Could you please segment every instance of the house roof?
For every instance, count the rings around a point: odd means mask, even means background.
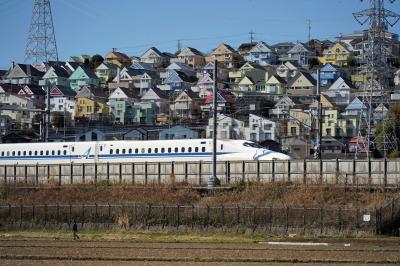
[[[348,110],[356,110],[367,109],[367,108],[363,103],[357,96],[356,98],[354,98],[352,102],[344,109]]]
[[[182,91],[182,93],[186,93],[187,94],[189,98],[194,99],[200,99],[200,97],[198,93],[194,92],[190,89],[185,89],[187,90]]]
[[[0,80],[1,78],[1,77],[6,76],[6,75],[8,72],[8,70],[0,70]]]
[[[3,83],[5,84],[0,84],[0,88],[3,90],[7,93],[13,94],[17,94],[21,89],[22,87],[18,85],[9,83]]]
[[[38,95],[42,96],[46,95],[46,93],[43,89],[42,86],[34,85],[25,85],[23,89],[26,93],[28,88],[34,95]]]
[[[313,86],[316,86],[316,82],[314,78],[312,77],[310,73],[302,71],[300,71],[288,82],[288,86],[291,87],[296,81],[297,80],[302,76],[303,76],[313,84]]]
[[[159,98],[165,99],[169,99],[168,94],[165,92],[156,87],[153,87],[148,90],[152,90]]]
[[[176,72],[178,75],[182,80],[182,81],[190,83],[192,83],[196,82],[197,79],[194,77],[189,76],[184,73],[184,72],[176,70]]]
[[[221,100],[222,101],[230,103],[234,103],[236,98],[235,97],[232,93],[226,90],[218,90],[217,95],[217,101]],[[208,95],[205,99],[205,104],[209,104],[212,103],[213,99],[213,95]]]
[[[37,77],[41,77],[45,74],[44,73],[40,71],[36,68],[29,64],[16,64],[14,68],[17,67],[18,67],[23,71],[25,75],[29,77],[33,76]],[[12,69],[9,73],[8,78],[12,73]]]
[[[242,52],[249,51],[250,51],[253,47],[257,45],[257,43],[242,43],[238,48],[237,50],[240,51],[244,51]]]
[[[289,54],[293,53],[308,52],[310,51],[301,43],[298,43],[288,51]]]
[[[203,56],[203,53],[196,49],[191,47],[187,47],[183,50],[188,49],[189,50],[194,54],[199,56]]]
[[[226,47],[227,50],[232,53],[236,53],[236,50],[234,48],[227,44],[223,43],[221,43],[218,47],[214,49],[214,51],[220,47],[222,46]]]
[[[82,68],[82,69],[86,74],[89,78],[94,79],[98,79],[98,78],[94,71],[90,68],[86,66],[82,65],[79,67]]]
[[[55,66],[52,66],[53,69],[55,74],[59,77],[68,78],[69,78],[70,75],[67,70],[63,67],[54,65]]]
[[[50,95],[54,97],[57,96],[68,96],[72,97],[76,96],[77,92],[69,87],[59,86],[54,86],[50,91]]]
[[[143,57],[147,52],[151,50],[155,53],[160,57],[166,56],[164,54],[155,47],[151,47],[140,57]]]
[[[126,61],[131,59],[125,54],[120,52],[115,51],[112,51],[111,54],[112,54],[119,60]]]
[[[91,86],[85,85],[86,86],[82,86],[77,93],[76,98],[80,98],[80,97],[92,99],[96,100],[97,99],[102,101],[106,101],[107,97],[104,90],[101,88],[95,88]]]

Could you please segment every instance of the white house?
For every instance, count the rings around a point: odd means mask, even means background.
[[[245,124],[244,122],[224,115],[222,114],[218,114],[217,121],[218,119],[217,128],[217,138],[220,139],[244,139]],[[213,118],[210,118],[209,121],[206,131],[206,137],[208,138],[212,138],[213,134]]]
[[[331,98],[335,99],[335,104],[340,105],[347,105],[350,103],[351,93],[351,86],[350,82],[347,81],[341,77],[339,77],[329,88],[328,90],[322,93],[323,94]]]
[[[245,136],[247,140],[249,140],[257,142],[261,142],[267,140],[275,140],[276,138],[276,123],[272,121],[262,117],[251,114],[249,116],[249,127],[246,127],[245,132]]]
[[[75,112],[74,113],[75,105],[75,97],[77,93],[72,89],[68,87],[58,86],[54,86],[50,91],[50,111],[53,112],[64,112],[72,119],[70,120],[74,120],[74,116]]]

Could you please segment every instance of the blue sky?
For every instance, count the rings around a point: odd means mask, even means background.
[[[207,53],[223,41],[236,47],[243,42],[249,41],[249,33],[252,29],[255,33],[255,40],[262,40],[272,44],[283,41],[305,41],[307,37],[307,19],[311,20],[312,27],[311,34],[312,38],[331,39],[341,33],[348,33],[365,28],[357,23],[352,16],[353,12],[368,8],[368,1],[349,0],[185,0],[52,0],[52,9],[60,60],[64,60],[71,55],[88,54],[92,55],[98,53],[104,56],[113,47],[130,55],[141,55],[149,46],[155,46],[163,51],[175,52],[177,48],[177,40],[182,38],[182,47],[191,46]],[[32,0],[0,0],[0,23],[2,30],[0,45],[0,68],[8,68],[12,61],[23,62],[26,42],[31,16]],[[386,7],[396,12],[400,11],[400,0]],[[399,32],[399,24],[390,31]]]

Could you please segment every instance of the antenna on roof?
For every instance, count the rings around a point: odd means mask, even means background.
[[[308,42],[310,42],[311,38],[311,20],[308,19],[307,21],[308,29]]]

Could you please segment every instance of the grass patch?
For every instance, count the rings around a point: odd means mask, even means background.
[[[253,243],[267,241],[326,241],[330,242],[341,241],[390,241],[399,242],[399,238],[386,236],[372,237],[309,237],[297,236],[293,237],[244,234],[224,233],[182,233],[160,232],[130,232],[108,231],[80,231],[79,235],[82,241],[120,241],[137,242],[194,243]],[[51,230],[20,230],[18,231],[0,231],[0,240],[16,240],[20,239],[29,240],[69,240],[73,237],[71,231]]]

